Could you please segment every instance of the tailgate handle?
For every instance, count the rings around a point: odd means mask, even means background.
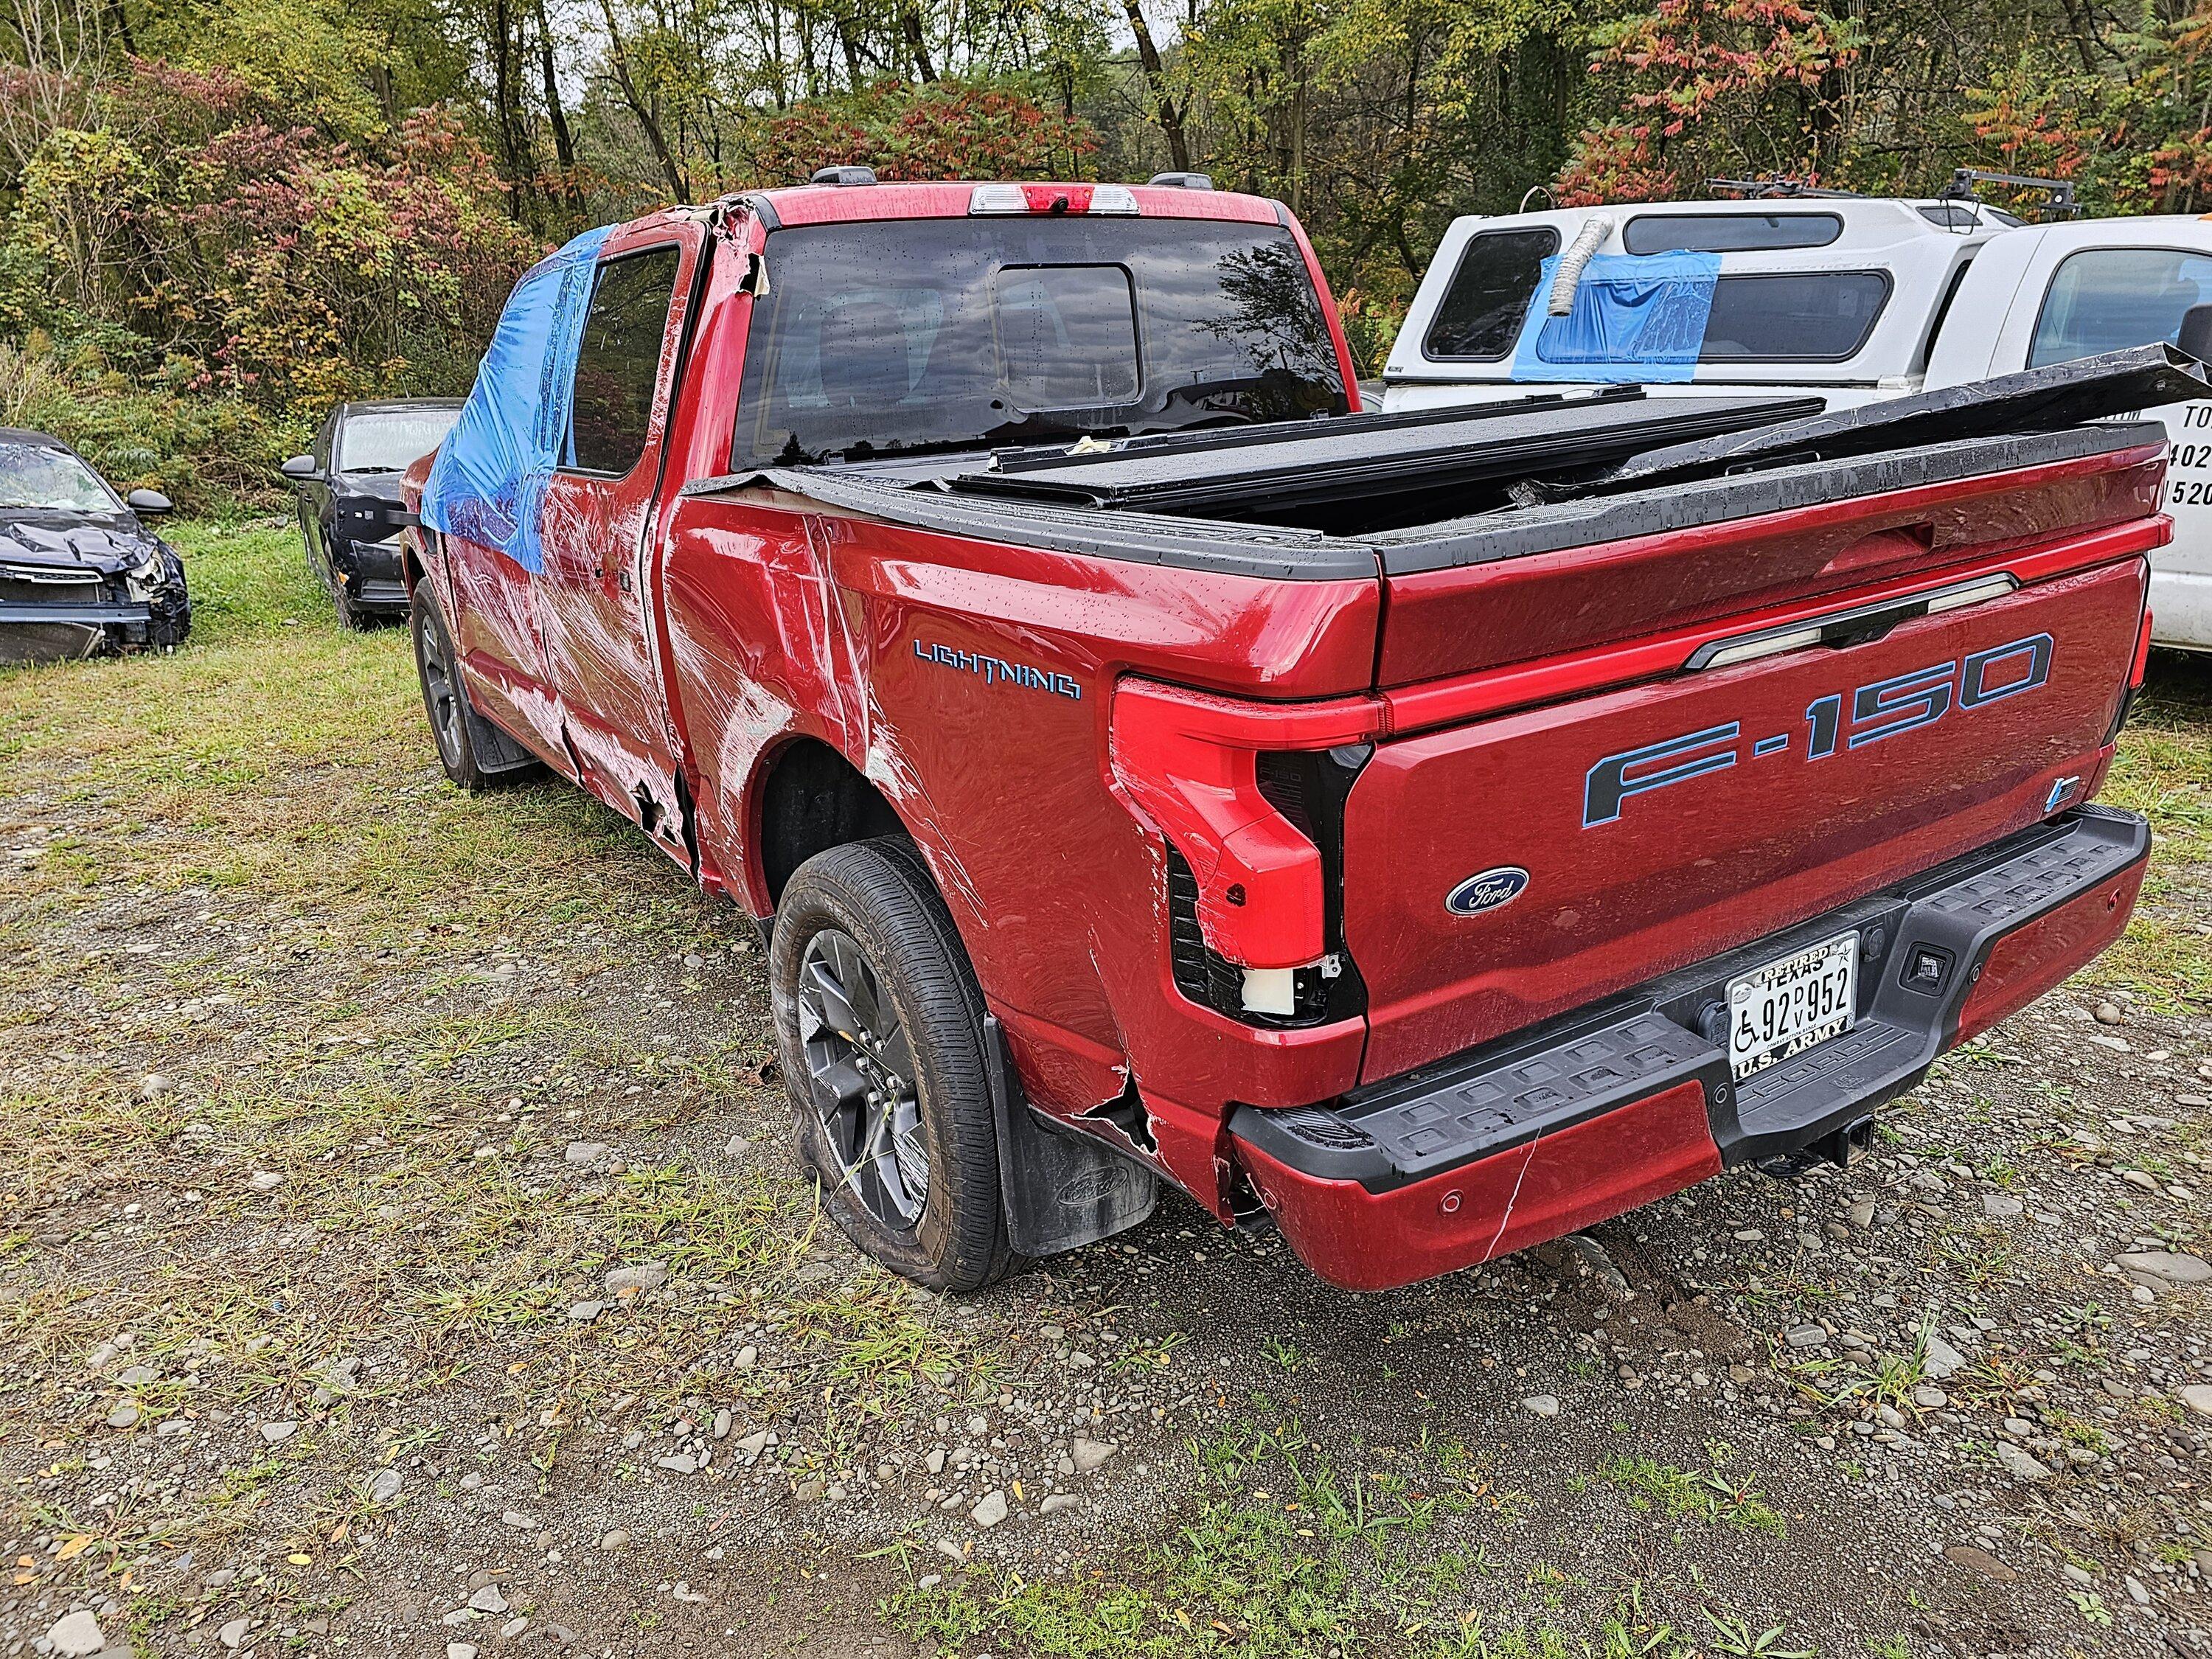
[[[2008,595],[2019,588],[2019,580],[2008,572],[1853,607],[1790,623],[1708,642],[1694,651],[1684,664],[1684,672],[1727,667],[1817,645],[1841,650],[1881,639],[1903,622],[1959,609]]]

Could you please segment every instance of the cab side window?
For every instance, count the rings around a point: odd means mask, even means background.
[[[652,415],[662,349],[681,250],[666,246],[604,261],[597,275],[580,345],[574,387],[568,465],[577,470],[619,477],[629,471],[643,452]]]
[[[2036,368],[2114,350],[2176,340],[2185,316],[2192,307],[2212,302],[2212,253],[2167,248],[2111,247],[2081,250],[2063,258],[2054,274],[2039,317],[2028,358],[2028,367]]]

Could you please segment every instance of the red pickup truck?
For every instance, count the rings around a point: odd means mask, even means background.
[[[1143,1218],[1164,1176],[1230,1226],[1274,1224],[1314,1273],[1344,1287],[1382,1289],[1493,1258],[1673,1192],[1731,1164],[1848,1158],[1937,1054],[2062,981],[2122,931],[2148,855],[2143,820],[2093,805],[2146,657],[2146,553],[2164,543],[2161,431],[2079,416],[2148,405],[2192,366],[2140,353],[1829,417],[1769,393],[1669,400],[1630,389],[1413,415],[1363,415],[1322,272],[1281,205],[1175,178],[1152,185],[882,184],[849,169],[811,185],[658,213],[572,245],[524,281],[454,437],[409,478],[413,634],[444,768],[465,788],[541,766],[582,785],[760,922],[799,1148],[849,1235],[898,1272],[955,1290]]]

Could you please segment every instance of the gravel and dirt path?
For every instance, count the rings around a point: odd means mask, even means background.
[[[303,577],[289,534],[267,526],[185,528],[202,624],[187,652],[0,680],[0,1654],[380,1655],[1273,1656],[2147,1656],[2212,1659],[2212,672],[2163,662],[2109,796],[2153,812],[2162,840],[2142,918],[2106,963],[1946,1063],[1886,1117],[1873,1159],[1786,1185],[1744,1171],[1494,1269],[1364,1299],[1318,1285],[1273,1238],[1227,1235],[1174,1199],[1142,1230],[964,1299],[935,1298],[872,1267],[821,1217],[791,1162],[753,933],[612,817],[558,786],[464,799],[436,771],[401,633],[342,634]]]

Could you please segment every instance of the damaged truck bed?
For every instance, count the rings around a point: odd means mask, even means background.
[[[1141,1219],[1164,1176],[1231,1226],[1273,1222],[1316,1273],[1356,1289],[1401,1284],[1528,1246],[1743,1162],[1848,1156],[1939,1053],[2063,979],[2124,927],[2148,850],[2142,820],[2092,805],[2144,662],[2145,553],[2162,543],[2163,434],[2111,416],[2203,391],[2202,367],[2156,348],[1830,417],[1790,399],[1549,398],[1413,416],[1363,416],[1304,236],[1275,204],[1181,188],[837,184],[731,200],[584,237],[524,279],[453,440],[409,484],[422,524],[408,565],[426,703],[447,772],[471,787],[541,764],[588,787],[769,929],[769,981],[799,1148],[854,1238],[921,1281],[957,1289]],[[567,388],[549,427],[536,388]]]

